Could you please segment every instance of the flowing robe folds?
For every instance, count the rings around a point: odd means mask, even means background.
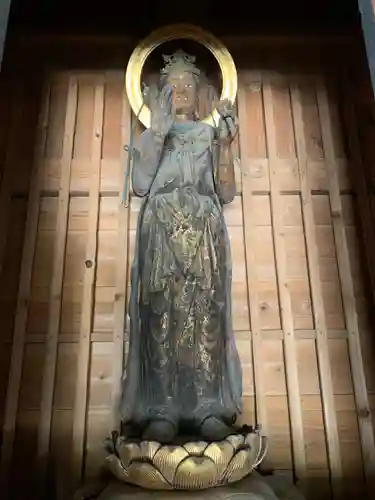
[[[197,121],[174,124],[164,142],[148,128],[141,136],[136,148],[132,179],[134,193],[145,198],[139,215],[134,259],[131,272],[130,323],[129,349],[121,403],[121,417],[123,422],[144,425],[150,420],[165,418],[178,425],[182,422],[197,428],[207,416],[215,416],[232,424],[241,410],[242,390],[241,367],[233,336],[231,310],[231,265],[230,246],[216,180],[214,139],[217,132],[212,126]]]

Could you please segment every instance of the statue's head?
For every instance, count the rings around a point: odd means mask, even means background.
[[[169,84],[172,86],[173,100],[174,107],[178,112],[187,113],[194,111],[197,104],[197,89],[199,81],[200,71],[195,65],[195,57],[187,54],[183,50],[179,50],[169,56],[163,56],[165,66],[161,71],[161,80],[162,86]]]

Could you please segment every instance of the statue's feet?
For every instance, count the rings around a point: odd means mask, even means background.
[[[201,425],[200,431],[203,438],[209,441],[219,441],[224,439],[233,433],[233,429],[225,424],[223,421],[216,417],[211,416],[205,419]]]
[[[175,426],[171,422],[167,420],[156,420],[150,422],[145,429],[142,435],[142,439],[148,441],[154,441],[158,442],[162,444],[167,444],[173,441],[177,434],[177,430]]]

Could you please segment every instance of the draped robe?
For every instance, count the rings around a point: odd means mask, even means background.
[[[212,147],[216,131],[212,126],[201,122],[187,122],[173,125],[163,144],[158,144],[152,131],[148,129],[141,135],[136,150],[132,181],[135,194],[145,197],[139,215],[134,258],[131,271],[131,293],[129,306],[130,324],[129,350],[124,378],[121,405],[121,418],[123,422],[144,425],[152,419],[166,418],[176,424],[184,422],[194,428],[199,426],[206,417],[215,416],[231,424],[241,411],[242,389],[241,367],[232,331],[231,298],[231,260],[229,239],[215,180],[215,155]]]

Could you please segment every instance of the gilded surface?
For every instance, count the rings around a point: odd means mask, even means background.
[[[232,435],[220,442],[211,443],[205,442],[190,442],[179,445],[164,445],[154,442],[129,442],[120,437],[115,441],[112,454],[107,457],[108,463],[111,470],[119,480],[148,489],[159,490],[170,490],[174,489],[189,490],[199,490],[233,483],[239,481],[249,474],[261,461],[266,453],[265,440],[256,431],[246,434]]]

